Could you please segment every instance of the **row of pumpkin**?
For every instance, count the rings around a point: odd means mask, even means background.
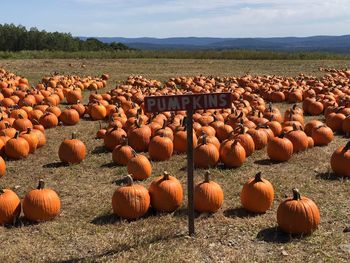
[[[171,213],[178,209],[183,204],[183,189],[181,183],[166,171],[163,175],[155,178],[148,189],[141,185],[133,183],[132,176],[129,175],[124,179],[125,185],[118,187],[115,191],[112,197],[112,203],[113,213],[121,218],[131,220],[137,219],[145,215],[151,207],[158,212],[165,213]],[[37,189],[32,190],[24,196],[22,204],[16,193],[9,189],[0,189],[0,224],[14,224],[19,218],[23,206],[24,218],[34,222],[39,222],[51,220],[60,214],[61,206],[61,200],[55,191],[44,187],[44,181],[40,180]],[[280,228],[288,233],[295,234],[309,234],[316,230],[320,221],[320,214],[317,205],[310,199],[304,196],[302,197],[297,189],[293,189],[293,196],[282,201],[277,210],[277,222]],[[267,180],[261,177],[261,173],[257,173],[255,177],[248,180],[244,185],[240,194],[241,203],[244,209],[252,213],[264,213],[271,208],[274,198],[274,189],[271,183]],[[194,189],[194,209],[199,213],[214,213],[220,209],[224,201],[224,194],[222,189],[219,184],[210,180],[209,176],[210,172],[206,172],[204,181],[196,185]]]

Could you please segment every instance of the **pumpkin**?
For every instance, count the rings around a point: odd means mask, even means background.
[[[6,172],[6,164],[3,158],[0,156],[0,178],[4,176],[5,176]]]
[[[136,219],[141,217],[146,214],[149,208],[150,204],[150,196],[148,191],[145,187],[141,185],[133,184],[133,178],[129,175],[126,177],[127,183],[125,186],[121,186],[116,189],[113,195],[112,199],[112,203],[113,213],[122,218],[127,219]]]
[[[152,134],[150,127],[146,125],[142,125],[142,119],[140,118],[135,121],[136,128],[129,131],[128,134],[129,145],[135,150],[140,152],[144,152],[148,151],[148,149],[150,141]]]
[[[24,138],[28,143],[29,145],[29,153],[34,153],[37,148],[39,141],[39,139],[36,133],[33,133],[31,128],[28,128],[26,132],[21,134],[20,137]]]
[[[255,147],[255,150],[259,150],[264,148],[267,145],[269,138],[268,134],[262,129],[258,126],[257,128],[249,129],[247,132],[253,139]]]
[[[57,126],[58,124],[58,119],[56,115],[52,113],[48,112],[47,112],[39,118],[39,123],[44,126],[45,129],[53,128]]]
[[[44,189],[45,184],[42,178],[39,182],[37,189],[32,190],[26,194],[23,200],[23,211],[26,218],[32,221],[38,222],[42,221],[46,221],[54,219],[55,217],[59,215],[61,207],[61,202],[59,197],[55,191],[51,189]]]
[[[15,120],[12,126],[12,127],[21,132],[25,131],[29,128],[33,128],[32,122],[28,119],[21,116],[23,115],[19,115],[19,118]]]
[[[298,189],[293,189],[293,197],[288,198],[281,202],[277,210],[277,218],[278,226],[284,231],[291,234],[309,234],[316,230],[319,224],[320,220],[320,215],[319,210],[316,204],[310,199],[304,196],[301,196]]]
[[[38,138],[38,141],[37,148],[39,148],[45,145],[46,143],[46,138],[45,133],[40,130],[34,128],[32,131],[32,133],[36,134]]]
[[[14,222],[19,216],[21,212],[21,202],[19,198],[16,193],[9,189],[0,189],[0,225],[9,224],[14,223]]]
[[[149,188],[149,192],[151,200],[151,205],[156,211],[161,212],[167,212],[169,213],[174,211],[180,207],[182,203],[183,199],[183,191],[181,183],[174,177],[169,175],[168,171],[164,171],[163,176],[158,177],[153,180]]]
[[[151,164],[145,155],[137,154],[134,150],[133,153],[134,157],[129,160],[127,164],[127,170],[134,180],[142,180],[146,179],[151,176],[152,168]]]
[[[154,161],[162,161],[169,160],[173,153],[173,143],[171,139],[163,135],[161,136],[156,136],[152,138],[149,144],[149,150],[148,148],[150,159]]]
[[[232,134],[234,135],[230,136],[230,139],[233,139],[238,140],[245,150],[246,152],[246,157],[249,157],[255,150],[255,146],[253,138],[247,133],[248,128],[247,128],[242,125],[240,125],[239,128],[239,133],[237,134]]]
[[[103,139],[104,141],[104,145],[108,150],[112,151],[115,147],[123,142],[123,138],[127,136],[126,132],[122,129],[117,127],[113,127],[113,128],[108,129]]]
[[[336,174],[341,176],[350,177],[350,142],[349,142],[344,146],[342,146],[336,149],[333,153],[331,157],[331,167],[332,169]]]
[[[316,127],[324,124],[321,121],[317,120],[312,120],[310,121],[306,124],[304,128],[304,133],[305,131],[306,135],[311,136],[312,134],[312,130]]]
[[[126,136],[124,136],[123,139],[124,139],[122,143],[114,148],[112,154],[112,158],[113,162],[119,165],[126,166],[129,160],[134,157],[133,150],[128,144],[128,140]]]
[[[331,129],[325,125],[319,125],[321,126],[316,127],[312,130],[312,134],[311,136],[314,142],[314,145],[319,146],[323,146],[327,145],[332,141],[334,137],[332,129]]]
[[[5,146],[5,153],[9,158],[14,159],[20,159],[25,158],[29,155],[30,149],[30,147],[26,139],[19,137],[19,132],[16,132],[15,137],[7,141],[7,142]]]
[[[106,117],[107,113],[105,106],[104,106],[99,102],[91,105],[89,110],[91,118],[94,120],[102,120]]]
[[[247,210],[254,213],[265,213],[272,205],[274,198],[274,190],[272,184],[268,180],[261,178],[261,171],[255,175],[255,177],[248,180],[244,185],[241,191],[240,196],[242,206]]]
[[[219,184],[215,182],[210,180],[210,173],[208,170],[205,174],[205,178],[204,181],[196,185],[194,189],[194,208],[197,212],[204,213],[214,213],[220,209],[223,203],[224,199],[224,194],[222,189]]]
[[[202,168],[206,168],[215,167],[217,164],[219,160],[219,151],[215,145],[207,142],[207,136],[205,133],[204,135],[200,137],[200,142],[194,150],[193,153],[194,163],[195,167]]]
[[[283,134],[279,137],[276,137],[269,141],[268,145],[267,146],[267,153],[270,159],[274,161],[281,162],[287,161],[292,157],[293,151],[293,145],[292,143],[289,139],[285,138]]]
[[[302,130],[298,130],[296,126],[297,125],[293,125],[293,130],[290,131],[285,134],[285,137],[291,141],[293,145],[293,151],[294,153],[306,150],[308,147],[308,139],[306,134]]]
[[[75,164],[79,163],[85,159],[86,153],[86,147],[84,143],[80,140],[76,139],[76,133],[72,133],[72,138],[68,140],[68,139],[63,141],[60,146],[58,152],[59,158],[62,162],[71,164]]]
[[[60,121],[65,125],[75,125],[79,122],[80,118],[79,113],[74,109],[64,109],[59,117]]]
[[[246,159],[246,153],[239,141],[235,140],[226,140],[221,144],[220,149],[220,158],[226,167],[238,167],[242,166]]]

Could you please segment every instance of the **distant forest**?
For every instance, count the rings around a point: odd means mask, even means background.
[[[5,51],[16,52],[26,50],[35,50],[64,51],[68,52],[83,51],[105,51],[128,50],[129,48],[125,45],[121,43],[104,43],[94,38],[89,38],[84,41],[78,38],[73,37],[71,34],[67,33],[51,32],[41,31],[34,27],[27,30],[25,26],[10,24],[0,24],[0,51]]]

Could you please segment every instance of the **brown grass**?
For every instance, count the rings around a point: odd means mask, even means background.
[[[350,233],[343,232],[350,222],[350,180],[335,177],[330,171],[329,159],[332,152],[348,140],[338,135],[328,147],[318,147],[296,155],[287,163],[275,164],[268,162],[265,150],[254,153],[240,169],[212,169],[213,179],[222,185],[225,195],[224,207],[215,215],[196,215],[196,237],[187,237],[186,199],[182,208],[172,214],[159,215],[151,212],[144,218],[131,222],[123,221],[111,215],[111,198],[115,187],[112,182],[126,174],[126,168],[112,166],[111,153],[103,151],[102,142],[94,139],[98,126],[97,122],[83,120],[75,127],[60,127],[47,131],[48,144],[26,160],[16,161],[7,161],[7,175],[1,179],[1,187],[18,187],[16,191],[21,198],[26,192],[35,187],[39,178],[44,178],[48,187],[55,189],[62,199],[62,214],[52,222],[32,224],[23,220],[23,226],[0,228],[0,262],[183,262],[269,262],[273,261],[310,262],[348,262],[349,253],[341,247],[350,243]],[[203,74],[208,75],[239,75],[249,72],[253,74],[278,74],[295,76],[300,72],[319,75],[318,67],[350,67],[350,61],[235,61],[195,60],[91,60],[85,61],[86,69],[80,67],[82,61],[72,60],[30,60],[0,61],[0,66],[27,77],[34,83],[47,73],[56,71],[68,74],[88,74],[97,75],[107,72],[112,76],[108,89],[114,87],[114,81],[121,81],[131,74],[141,74],[151,78],[165,80],[171,76]],[[290,237],[276,229],[276,209],[285,194],[290,195],[292,187],[298,187],[302,193],[315,201],[321,210],[321,225],[313,235],[306,237]],[[262,215],[254,215],[247,213],[240,207],[239,192],[245,181],[258,171],[262,171],[263,175],[272,182],[275,188],[276,198],[272,209]],[[88,151],[86,160],[81,164],[67,167],[60,164],[57,152],[62,139],[69,137],[72,131],[78,131],[78,135],[86,144]],[[158,175],[165,169],[180,179],[185,189],[186,175],[186,156],[175,156],[169,162],[153,163],[153,174]],[[197,170],[196,181],[200,181],[203,171]],[[141,184],[148,186],[154,176]],[[279,107],[284,109],[288,106],[280,103]],[[74,67],[67,67],[70,62]]]

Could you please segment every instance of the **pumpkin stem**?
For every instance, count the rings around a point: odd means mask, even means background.
[[[0,189],[0,195],[5,193],[4,189]]]
[[[19,131],[16,131],[14,138],[17,139],[19,136]]]
[[[137,152],[133,149],[132,148],[132,153],[134,156],[135,158],[137,156]]]
[[[45,183],[43,179],[40,179],[38,185],[37,189],[40,189],[38,190],[43,189],[44,189]]]
[[[261,179],[262,172],[258,172],[255,176],[255,182],[262,182],[262,177]]]
[[[166,171],[164,171],[163,173],[164,177],[163,175],[163,180],[169,180],[169,176],[170,176],[168,172]]]
[[[77,137],[77,133],[75,132],[73,132],[71,137],[72,139],[76,139]]]
[[[210,171],[206,171],[204,177],[204,182],[206,182],[206,183],[210,182],[210,173],[211,175]]]
[[[32,129],[33,128],[27,128],[27,132],[25,133],[30,134],[32,130]]]
[[[208,135],[204,132],[202,136],[202,144],[207,144],[207,139]]]
[[[299,190],[296,188],[294,188],[292,189],[293,193],[293,200],[300,200],[301,198],[301,196]]]
[[[128,186],[132,186],[133,184],[133,179],[131,175],[129,174],[128,174],[125,179],[126,183]]]

